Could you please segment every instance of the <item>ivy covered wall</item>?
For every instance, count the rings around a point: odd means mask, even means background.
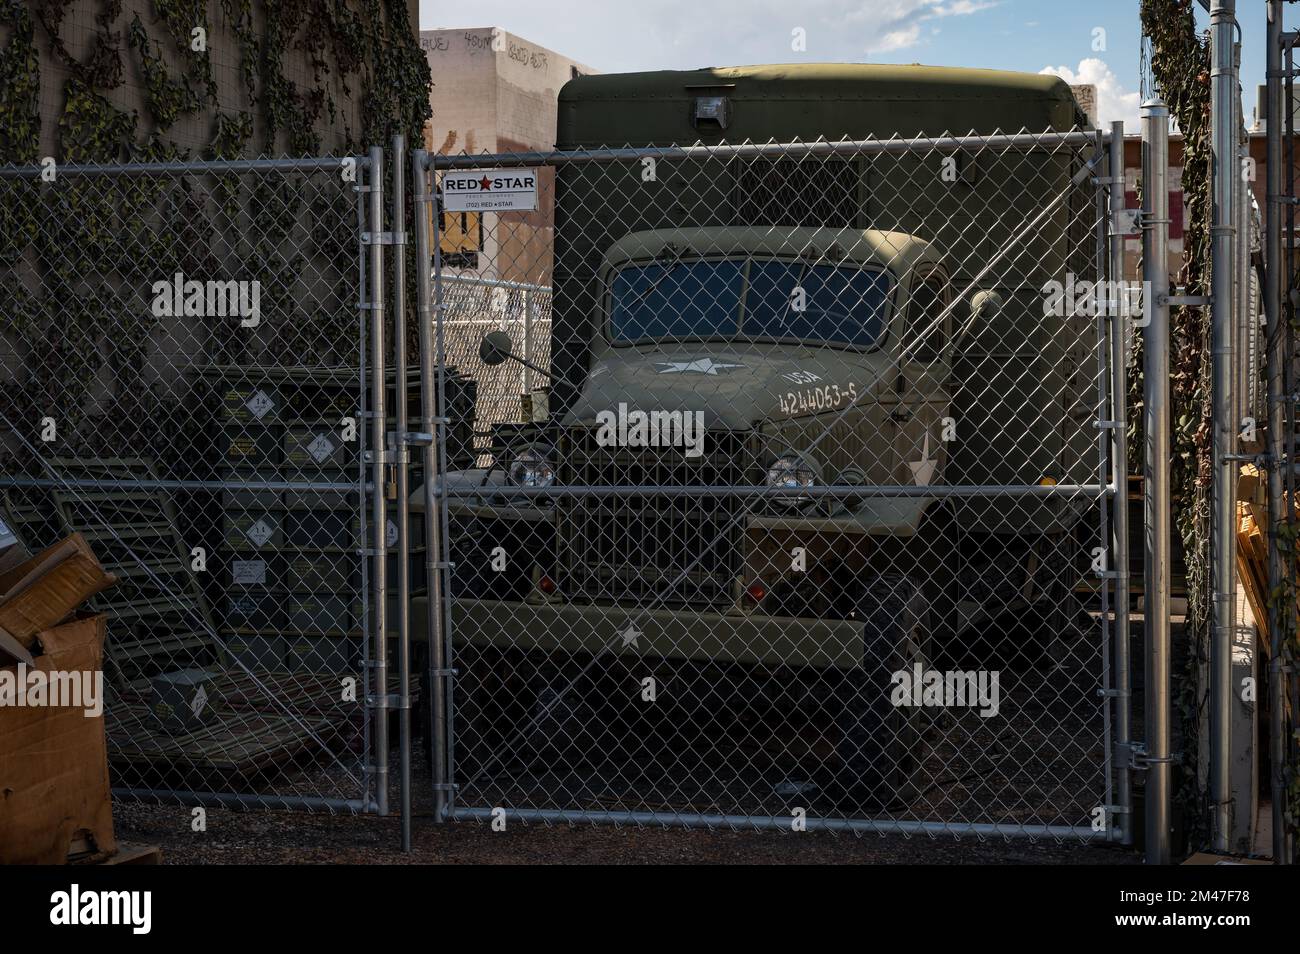
[[[339,174],[120,176],[0,178],[0,415],[49,456],[122,456],[146,450],[164,472],[193,477],[197,450],[211,443],[196,367],[215,364],[321,367],[355,366],[358,355],[358,243],[355,183]],[[0,163],[86,162],[355,154],[400,132],[419,144],[429,109],[429,69],[415,33],[416,3],[405,0],[0,0]],[[260,287],[260,324],[244,328],[237,316],[160,317],[151,289],[179,273],[194,281],[245,281]],[[39,467],[9,434],[0,435],[0,471]],[[56,421],[58,438],[41,444],[41,421]]]
[[[50,156],[61,162],[168,158],[220,158],[353,153],[371,144],[385,144],[399,130],[418,144],[429,112],[429,70],[418,44],[418,4],[405,0],[0,0],[0,162],[31,163]]]

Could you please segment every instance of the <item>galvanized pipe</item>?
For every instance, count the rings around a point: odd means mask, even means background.
[[[1116,841],[1114,828],[1102,837],[1090,826],[944,822],[827,818],[810,816],[802,820],[803,830],[850,833],[913,834],[990,837],[1067,838],[1102,841]],[[506,825],[512,820],[545,824],[609,824],[792,831],[794,816],[769,816],[657,811],[606,811],[519,809],[505,809]],[[466,808],[453,809],[449,816],[454,820],[489,822],[499,818],[500,808]]]
[[[1266,406],[1269,462],[1267,471],[1268,541],[1268,593],[1282,594],[1283,570],[1279,534],[1283,502],[1281,466],[1285,456],[1283,402],[1285,398],[1282,363],[1283,328],[1282,305],[1283,283],[1282,231],[1284,216],[1292,214],[1282,195],[1283,84],[1282,79],[1283,14],[1281,0],[1268,0],[1266,75],[1267,82],[1266,131],[1267,139],[1264,298],[1266,321]],[[1270,646],[1269,701],[1270,788],[1272,821],[1273,855],[1276,863],[1288,863],[1285,814],[1286,789],[1284,771],[1286,752],[1283,711],[1285,692],[1282,665],[1284,627],[1283,600],[1274,595],[1268,601]]]
[[[130,798],[157,804],[171,804],[244,810],[275,810],[319,812],[342,814],[375,814],[376,806],[372,799],[350,799],[313,796],[252,795],[247,794],[199,792],[185,790],[114,787],[111,794],[118,798]]]
[[[1255,413],[1250,400],[1252,392],[1252,352],[1250,336],[1251,283],[1252,189],[1245,172],[1250,158],[1249,139],[1238,143],[1238,181],[1237,226],[1235,250],[1236,299],[1234,329],[1235,346],[1234,365],[1234,393],[1235,397],[1234,422],[1239,440],[1247,418]]]
[[[1004,134],[982,136],[946,136],[925,138],[823,142],[759,143],[601,149],[597,150],[535,151],[496,154],[489,156],[470,154],[451,155],[435,154],[429,156],[430,168],[437,170],[478,169],[488,162],[492,167],[517,166],[552,166],[640,160],[646,158],[661,160],[704,160],[720,156],[738,159],[776,158],[787,156],[857,156],[962,151],[1033,149],[1056,146],[1092,146],[1095,142],[1095,133],[1086,131]]]
[[[785,488],[755,485],[710,486],[656,485],[555,485],[545,488],[510,485],[440,487],[434,492],[438,498],[472,498],[487,499],[625,496],[632,493],[667,496],[708,497],[834,498],[863,499],[923,498],[1015,496],[1034,497],[1097,497],[1116,494],[1117,488],[1112,485],[1082,484],[969,485],[827,485],[807,487],[794,491]]]
[[[135,480],[96,478],[66,478],[0,477],[0,487],[56,489],[74,488],[107,491],[171,491],[218,492],[227,490],[325,492],[356,492],[359,488],[358,482],[332,482],[253,480],[246,481],[145,479]],[[368,482],[364,489],[369,490]]]
[[[398,655],[399,787],[402,850],[409,852],[412,848],[410,666],[410,583],[408,438],[406,320],[405,245],[405,161],[406,155],[404,135],[398,134],[393,137],[393,176],[391,221],[393,253],[393,319],[395,383],[394,392],[394,426],[395,432],[398,547],[397,572]]]
[[[1237,423],[1234,419],[1235,251],[1237,191],[1240,177],[1239,154],[1238,86],[1235,57],[1235,0],[1212,0],[1210,15],[1213,221],[1211,227],[1211,291],[1213,462],[1211,565],[1212,587],[1212,624],[1210,654],[1210,788],[1214,850],[1229,851],[1233,821],[1231,781],[1232,646],[1234,629],[1236,515],[1235,510],[1237,463],[1229,456],[1236,453]]]
[[[386,436],[386,374],[383,255],[382,235],[384,214],[383,197],[383,150],[378,146],[370,148],[369,193],[369,305],[371,360],[372,467],[373,569],[373,678],[370,688],[370,708],[374,716],[374,770],[378,815],[388,814],[388,775],[389,753],[388,711],[385,704],[388,687],[387,647],[387,601],[386,544],[387,522],[386,494],[388,458]]]
[[[441,282],[448,284],[462,285],[480,287],[500,288],[510,291],[533,291],[545,293],[552,293],[552,286],[504,279],[484,278],[466,275],[451,274],[442,276]]]
[[[523,355],[522,369],[523,377],[523,393],[531,396],[532,388],[532,370],[530,366],[533,360],[533,296],[531,291],[522,292],[524,300]]]
[[[1168,864],[1171,858],[1170,713],[1171,432],[1169,390],[1170,345],[1168,255],[1169,212],[1167,187],[1169,112],[1162,100],[1152,99],[1143,104],[1143,197],[1144,349],[1145,516],[1146,544],[1144,564],[1146,604],[1145,621],[1146,680],[1145,695],[1147,774],[1145,794],[1146,861],[1151,864]]]
[[[442,504],[436,492],[440,471],[439,445],[446,439],[444,423],[438,419],[435,386],[435,348],[433,337],[432,279],[430,273],[430,221],[439,218],[434,212],[434,198],[429,189],[428,159],[425,151],[417,149],[412,153],[412,180],[415,214],[416,255],[422,413],[421,426],[423,431],[437,438],[423,450],[423,493],[425,528],[427,605],[426,630],[429,634],[429,663],[426,690],[430,695],[430,726],[435,821],[443,822],[447,808],[448,779],[447,670],[442,606],[445,601],[442,552]]]
[[[1117,490],[1113,498],[1112,525],[1115,578],[1114,640],[1115,740],[1118,752],[1128,752],[1131,742],[1131,693],[1129,595],[1129,544],[1127,416],[1127,319],[1122,308],[1114,307],[1110,317],[1111,416],[1114,426],[1110,428],[1112,466],[1110,480]],[[1117,226],[1125,206],[1124,122],[1112,122],[1109,146],[1109,219],[1108,270],[1112,291],[1124,280],[1124,236]],[[1133,837],[1131,818],[1132,802],[1131,771],[1126,759],[1120,759],[1116,773],[1117,799],[1121,809],[1118,819],[1120,843],[1131,844]]]
[[[196,174],[209,175],[239,174],[273,172],[337,172],[345,162],[354,162],[358,170],[369,169],[372,157],[302,157],[298,158],[175,161],[168,162],[60,164],[56,167],[59,178],[104,176],[119,177],[157,176]],[[0,167],[0,179],[39,178],[46,170],[40,165]]]

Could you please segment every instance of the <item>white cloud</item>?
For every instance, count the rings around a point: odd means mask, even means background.
[[[887,32],[876,41],[867,46],[866,53],[882,53],[907,48],[916,44],[920,36],[921,29],[919,24],[913,24],[903,29]]]
[[[908,48],[921,42],[922,24],[928,21],[972,15],[1000,5],[1000,0],[891,0],[865,5],[845,19],[873,21],[879,38],[868,43],[865,49],[865,53],[884,53]],[[940,31],[936,25],[928,31],[931,37]]]
[[[595,5],[589,0],[550,0],[546,3],[523,3],[518,0],[480,0],[472,5],[473,18],[448,22],[448,12],[462,9],[433,0],[420,0],[422,29],[450,26],[498,26],[529,42],[545,46],[598,70],[689,69],[712,65],[805,62],[852,62],[931,44],[936,30],[976,15],[1006,0],[717,0],[673,0]],[[790,32],[797,27],[806,31],[807,47],[803,52],[792,49]]]
[[[1073,70],[1066,66],[1044,67],[1039,73],[1054,75],[1073,85],[1091,84],[1097,88],[1097,121],[1100,126],[1116,120],[1123,120],[1128,128],[1136,129],[1139,121],[1140,93],[1126,91],[1115,73],[1099,58],[1085,58],[1079,62],[1077,70]]]
[[[951,3],[935,7],[932,15],[936,17],[961,16],[969,15],[998,6],[1001,0],[955,0]]]

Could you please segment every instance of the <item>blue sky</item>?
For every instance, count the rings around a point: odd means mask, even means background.
[[[1140,36],[1137,0],[1092,0],[1083,4],[1066,0],[605,0],[477,0],[471,5],[421,0],[421,28],[496,26],[605,72],[778,62],[844,61],[965,66],[1038,72],[1050,67],[1068,80],[1098,84],[1101,121],[1121,118],[1134,123],[1138,114]],[[1264,4],[1258,0],[1238,0],[1245,44],[1243,71],[1248,120],[1263,73]],[[806,31],[806,52],[792,51],[793,30]]]

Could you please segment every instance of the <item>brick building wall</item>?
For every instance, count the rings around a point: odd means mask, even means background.
[[[431,95],[432,118],[425,140],[429,150],[447,154],[549,150],[555,146],[558,91],[572,76],[594,72],[589,67],[495,27],[425,30],[419,36],[433,76]],[[554,213],[552,169],[541,170],[538,211],[491,214],[486,217],[444,215],[442,224],[444,263],[453,273],[549,285],[551,274]]]

